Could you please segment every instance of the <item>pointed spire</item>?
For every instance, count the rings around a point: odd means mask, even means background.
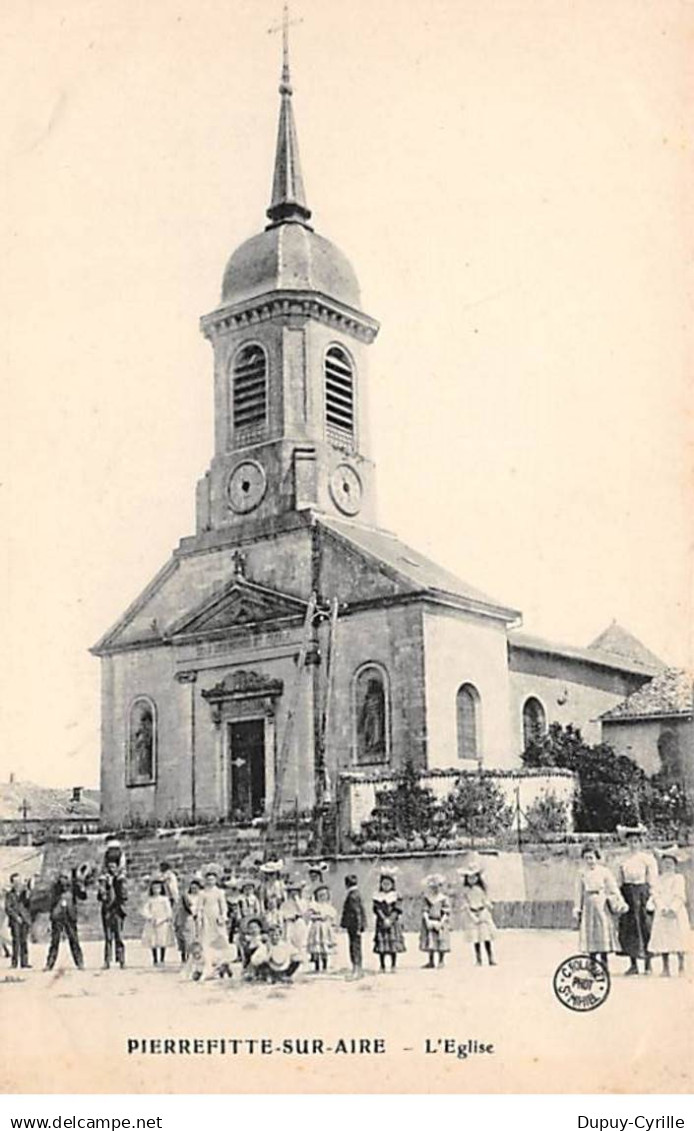
[[[288,33],[289,25],[288,7],[285,2],[283,13],[282,31],[283,39],[283,61],[279,91],[281,99],[271,203],[266,213],[271,222],[269,228],[289,220],[306,224],[312,213],[307,207],[299,157],[298,143],[292,105],[292,91],[289,60]]]

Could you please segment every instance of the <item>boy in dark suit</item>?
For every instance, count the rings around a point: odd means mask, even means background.
[[[101,905],[101,913],[104,938],[104,970],[110,967],[112,954],[115,950],[115,960],[122,969],[125,965],[125,945],[123,939],[123,927],[126,914],[125,906],[128,897],[125,878],[118,870],[117,861],[110,861],[106,867],[106,871],[99,879],[98,884],[97,899]]]
[[[345,879],[346,895],[343,906],[340,924],[347,932],[348,937],[350,961],[352,966],[352,973],[354,977],[361,977],[363,971],[362,940],[361,936],[366,926],[366,917],[363,903],[358,888],[358,878],[354,875],[348,875]]]
[[[50,908],[51,939],[45,969],[50,970],[55,965],[61,940],[64,934],[67,937],[74,963],[79,970],[84,968],[84,961],[78,935],[78,901],[87,900],[87,891],[84,881],[80,877],[79,870],[73,870],[72,874],[61,872],[51,889]]]
[[[31,917],[29,903],[29,894],[26,886],[17,872],[10,877],[10,887],[6,894],[5,909],[11,934],[12,944],[12,967],[29,968],[28,947],[28,938],[31,925]]]

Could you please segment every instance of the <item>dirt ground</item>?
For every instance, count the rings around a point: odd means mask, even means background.
[[[232,981],[184,982],[172,951],[165,969],[153,969],[139,941],[127,941],[127,968],[101,971],[101,944],[85,943],[87,970],[76,971],[65,948],[53,973],[44,973],[45,944],[32,947],[33,970],[15,973],[4,959],[0,968],[0,1043],[3,1051],[0,1084],[4,1092],[373,1092],[688,1092],[693,1082],[691,1044],[694,1028],[694,954],[685,977],[661,978],[659,960],[653,977],[624,978],[625,959],[612,957],[612,988],[605,1002],[591,1013],[574,1013],[558,1002],[551,984],[556,967],[576,950],[576,936],[566,931],[500,931],[496,967],[475,968],[471,948],[457,933],[445,969],[426,970],[413,934],[396,975],[377,973],[368,935],[364,937],[368,971],[360,981],[349,980],[344,938],[327,974],[299,973],[290,987],[241,983],[236,965]]]

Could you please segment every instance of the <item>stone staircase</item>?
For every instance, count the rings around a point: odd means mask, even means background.
[[[166,861],[174,868],[183,886],[199,870],[212,863],[229,872],[240,874],[251,869],[254,862],[263,859],[268,849],[264,831],[253,828],[244,829],[227,826],[150,831],[145,836],[125,832],[120,835],[127,861],[129,901],[125,930],[128,937],[138,936],[142,929],[141,908],[150,878],[158,875],[160,862]],[[69,870],[87,862],[101,868],[105,839],[101,836],[52,841],[45,844],[40,886],[48,886],[60,871]],[[80,909],[80,934],[86,939],[101,937],[100,911],[94,885],[90,887],[87,901]],[[282,855],[286,859],[306,852],[308,833],[292,831],[273,839],[272,854]],[[45,938],[48,928],[48,916],[42,913],[38,921],[38,937]]]

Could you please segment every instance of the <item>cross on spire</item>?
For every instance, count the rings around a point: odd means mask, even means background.
[[[306,224],[311,215],[306,202],[299,157],[298,143],[292,107],[292,89],[289,58],[289,26],[303,22],[299,19],[290,20],[288,4],[284,3],[282,23],[268,30],[269,35],[282,31],[282,68],[279,89],[281,99],[271,203],[266,213],[271,222],[270,227],[290,221]]]
[[[279,89],[280,94],[292,94],[289,59],[289,27],[303,22],[303,18],[290,19],[289,10],[289,5],[285,2],[283,6],[283,12],[282,23],[274,26],[268,29],[268,34],[273,34],[282,31],[282,64],[281,81]]]

